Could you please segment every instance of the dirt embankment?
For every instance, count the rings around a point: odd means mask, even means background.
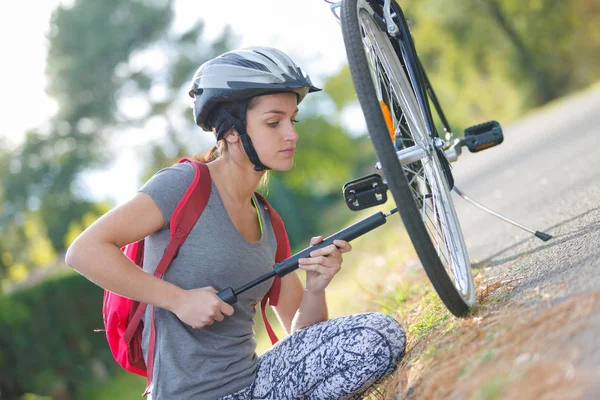
[[[407,296],[399,296],[397,291],[388,294],[389,306],[398,307],[397,319],[407,327],[409,339],[406,355],[395,374],[368,399],[599,399],[600,365],[596,361],[600,359],[600,352],[594,332],[600,331],[600,290],[562,300],[553,300],[551,296],[538,290],[517,304],[511,298],[511,291],[519,285],[518,281],[485,282],[480,273],[476,278],[478,301],[471,314],[466,319],[457,319],[449,315],[433,291],[427,289],[428,284],[419,273],[412,280],[411,287],[422,287]]]

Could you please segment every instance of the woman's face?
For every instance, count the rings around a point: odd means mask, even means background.
[[[264,165],[276,170],[289,170],[293,165],[293,160],[298,137],[294,125],[298,111],[297,104],[297,97],[295,93],[279,93],[260,96],[253,102],[252,107],[248,109],[246,119],[247,123],[246,127],[259,158]]]

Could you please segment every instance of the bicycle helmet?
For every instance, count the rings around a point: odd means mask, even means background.
[[[206,62],[195,72],[189,94],[194,100],[193,108],[195,123],[207,132],[215,128],[217,141],[232,127],[238,132],[247,155],[258,172],[267,169],[259,160],[246,129],[246,112],[249,101],[256,96],[284,92],[296,93],[299,104],[308,93],[322,90],[313,86],[309,77],[282,51],[269,47],[250,47],[228,52]]]

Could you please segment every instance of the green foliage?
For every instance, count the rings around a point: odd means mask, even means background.
[[[49,394],[59,386],[63,385],[71,390],[75,390],[82,382],[93,377],[92,368],[92,361],[101,362],[113,368],[116,364],[112,359],[105,337],[102,333],[94,333],[93,330],[104,327],[101,314],[103,290],[79,275],[71,274],[70,276],[48,281],[31,288],[0,299],[0,391],[6,399],[14,398],[28,392],[40,394]]]
[[[67,121],[77,131],[77,125],[84,117],[101,124],[114,122],[116,115],[115,94],[130,76],[120,76],[118,68],[122,63],[126,63],[133,52],[144,47],[164,34],[172,19],[171,1],[147,2],[111,0],[99,2],[91,0],[77,0],[71,8],[59,6],[53,14],[50,33],[50,45],[47,63],[47,70],[50,82],[47,92],[59,102],[59,118]]]
[[[349,67],[346,65],[335,75],[329,78],[326,82],[324,88],[325,93],[332,99],[335,104],[338,111],[342,110],[349,105],[357,102],[357,98],[351,78]]]
[[[596,2],[586,1],[488,0],[445,0],[407,1],[400,2],[410,23],[420,57],[455,132],[459,132],[467,126],[491,119],[507,122],[516,118],[528,109],[591,84],[597,79],[600,62],[600,36],[598,25],[592,22],[600,18],[600,8]]]
[[[119,369],[114,371],[109,378],[109,382],[103,381],[95,381],[85,385],[78,396],[76,398],[80,400],[96,400],[119,399],[134,399],[141,398],[141,394],[146,386],[146,379],[137,375]]]
[[[70,8],[59,6],[53,13],[49,38],[47,69],[49,82],[48,93],[58,101],[58,114],[44,130],[27,132],[25,141],[16,151],[10,174],[1,178],[5,187],[2,221],[20,224],[24,213],[39,210],[54,250],[64,250],[64,239],[71,220],[78,220],[94,206],[78,189],[77,180],[81,172],[108,159],[107,144],[109,128],[117,123],[117,92],[128,78],[121,73],[134,51],[146,46],[164,33],[172,18],[170,2],[104,1],[79,0]],[[7,225],[1,224],[0,231]]]
[[[58,103],[58,113],[46,126],[28,132],[23,143],[10,154],[0,145],[0,172],[2,207],[0,211],[0,234],[13,244],[9,247],[0,244],[0,279],[7,273],[6,261],[18,266],[18,270],[36,267],[31,253],[36,251],[24,238],[24,222],[34,213],[39,219],[40,231],[46,234],[53,251],[60,254],[72,240],[73,221],[80,221],[96,208],[80,181],[82,173],[106,165],[117,150],[110,145],[124,129],[141,124],[158,115],[167,122],[167,143],[152,143],[147,146],[153,155],[149,160],[154,168],[164,153],[171,157],[189,152],[183,144],[187,141],[176,133],[173,122],[187,108],[176,100],[199,64],[232,46],[230,31],[226,30],[213,44],[206,44],[201,39],[204,24],[200,21],[183,34],[173,34],[170,26],[173,14],[171,1],[146,2],[113,0],[102,2],[78,0],[71,6],[60,6],[53,12],[49,35],[49,51],[47,60],[48,92]],[[135,96],[145,99],[148,111],[146,115],[133,117],[122,113],[121,100]],[[166,62],[162,71],[143,64],[157,58],[152,52],[161,51]],[[158,86],[164,87],[165,96],[158,98],[150,92]]]

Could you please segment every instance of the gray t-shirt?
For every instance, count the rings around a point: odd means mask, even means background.
[[[168,310],[155,307],[154,318],[156,330],[155,358],[153,375],[152,400],[192,399],[213,399],[233,393],[251,384],[254,380],[258,358],[255,352],[256,345],[253,328],[254,306],[267,292],[273,280],[271,279],[239,295],[238,302],[233,305],[235,314],[202,329],[193,329]],[[249,242],[238,232],[225,209],[216,187],[213,182],[207,206],[166,272],[163,279],[185,289],[199,288],[209,286],[221,290],[229,286],[236,288],[272,270],[275,258],[276,241],[269,215],[263,206],[259,207],[263,228],[262,236],[259,242]],[[173,212],[186,191],[194,176],[194,167],[187,162],[160,170],[139,190],[150,196],[159,207],[166,221],[163,228],[146,238],[145,246],[144,269],[152,275],[169,240],[169,225]],[[143,350],[146,357],[149,336],[150,306],[144,318]]]

